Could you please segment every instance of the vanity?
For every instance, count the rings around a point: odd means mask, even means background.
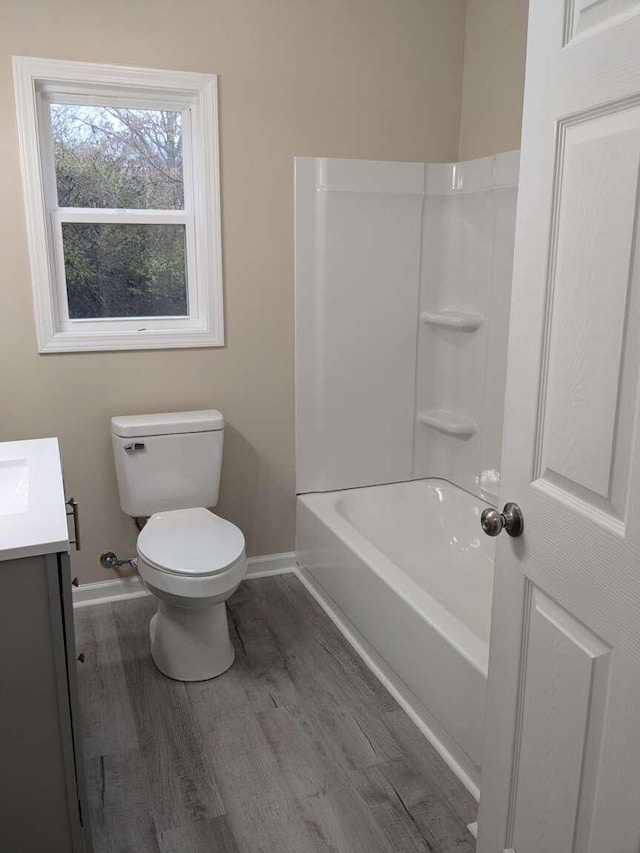
[[[88,824],[76,679],[77,653],[75,648],[72,601],[72,583],[69,554],[71,545],[78,545],[77,502],[65,498],[60,451],[56,438],[0,443],[0,751],[2,766],[0,777],[0,850],[28,853],[91,853],[91,839]],[[66,516],[73,515],[76,536],[70,543]]]

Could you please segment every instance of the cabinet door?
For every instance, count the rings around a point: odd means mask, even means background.
[[[55,572],[57,583],[57,595],[52,596],[52,606],[58,610],[63,638],[62,649],[64,653],[57,664],[60,670],[60,701],[66,708],[69,730],[67,765],[68,783],[71,793],[69,797],[72,823],[75,823],[74,842],[78,845],[77,849],[86,853],[91,853],[92,848],[88,817],[81,725],[76,673],[77,659],[73,613],[72,584],[69,554],[61,553],[51,558],[51,569]]]
[[[57,555],[49,557],[37,556],[0,562],[2,586],[0,598],[0,683],[2,687],[0,706],[0,850],[24,853],[78,853],[85,850],[78,801],[65,648],[65,633],[60,590],[60,573]]]

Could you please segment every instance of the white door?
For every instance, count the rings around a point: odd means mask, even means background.
[[[640,417],[639,397],[640,325],[639,213],[640,119],[640,0],[531,0],[521,169],[502,470],[502,500],[518,502],[524,515],[524,536],[512,539],[503,531],[498,539],[485,747],[479,822],[478,853],[637,853],[640,849]]]

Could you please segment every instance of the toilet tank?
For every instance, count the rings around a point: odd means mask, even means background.
[[[111,421],[112,441],[121,508],[127,514],[133,517],[149,516],[156,512],[195,507],[214,507],[218,500],[223,444],[224,422],[222,414],[216,410],[196,411],[113,417]]]

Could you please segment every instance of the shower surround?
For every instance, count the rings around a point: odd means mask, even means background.
[[[482,497],[496,498],[500,454],[519,151],[464,163],[431,164],[296,158],[296,472],[298,494],[431,477],[443,477]]]
[[[296,158],[296,476],[298,493],[296,551],[302,578],[476,797],[482,764],[482,739],[491,603],[493,542],[482,537],[478,518],[485,505],[498,503],[499,475],[519,151],[463,163],[431,164]]]

